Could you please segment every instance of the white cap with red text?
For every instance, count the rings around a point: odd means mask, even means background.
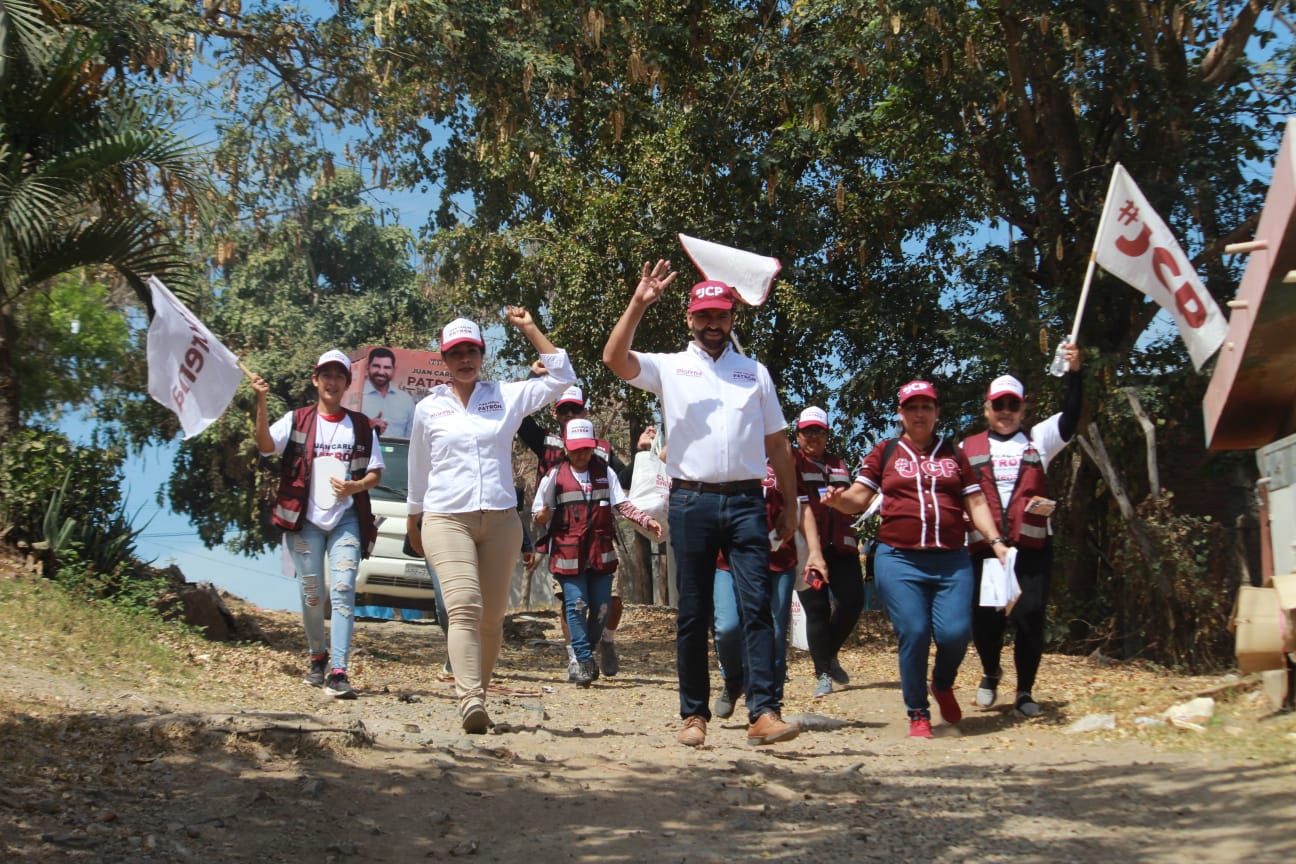
[[[556,402],[556,406],[561,406],[565,404],[575,404],[584,407],[585,403],[582,389],[578,386],[573,385],[565,389]]]
[[[445,325],[441,334],[440,351],[444,353],[457,345],[465,342],[475,344],[484,349],[484,343],[479,326],[474,322],[465,318],[458,318]]]
[[[570,420],[566,425],[564,432],[564,442],[566,449],[571,450],[597,446],[594,434],[594,428],[592,422],[587,419],[579,418]]]
[[[797,430],[817,426],[828,429],[828,416],[826,411],[818,407],[812,406],[804,409],[800,414],[797,423]]]
[[[987,391],[987,400],[993,400],[1005,396],[1014,396],[1020,399],[1024,399],[1024,386],[1018,379],[1011,375],[1003,375],[993,380]]]
[[[320,356],[314,368],[317,371],[326,365],[335,364],[340,365],[343,369],[347,377],[348,383],[351,379],[351,363],[346,354],[336,349],[331,349]]]

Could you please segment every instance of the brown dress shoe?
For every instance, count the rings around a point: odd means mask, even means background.
[[[765,745],[791,740],[798,736],[800,729],[799,724],[784,722],[778,712],[770,710],[764,713],[748,726],[748,744],[753,745]]]
[[[695,715],[685,718],[683,727],[677,735],[678,743],[692,747],[702,746],[705,742],[707,721],[703,717]]]

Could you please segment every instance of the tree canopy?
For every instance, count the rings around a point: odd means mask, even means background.
[[[270,380],[296,382],[319,346],[376,339],[411,345],[451,312],[472,314],[519,301],[537,310],[556,343],[568,347],[589,390],[601,401],[622,399],[631,429],[648,418],[652,406],[601,366],[599,352],[644,260],[666,257],[686,266],[674,236],[680,232],[778,257],[785,267],[769,303],[740,315],[739,336],[772,369],[789,417],[807,403],[830,408],[843,451],[855,456],[890,427],[895,386],[915,376],[932,377],[941,388],[948,432],[977,425],[983,384],[1005,370],[1021,377],[1047,412],[1055,389],[1043,371],[1053,347],[1069,330],[1111,167],[1120,160],[1187,247],[1216,300],[1229,298],[1239,273],[1222,248],[1252,231],[1281,122],[1296,95],[1290,0],[1051,3],[1039,0],[880,2],[629,0],[577,4],[528,0],[351,0],[306,4],[152,1],[136,5],[139,37],[107,39],[119,67],[188,78],[167,97],[215,116],[221,139],[212,161],[223,198],[239,219],[195,244],[211,266],[210,290],[195,299],[203,317]],[[1199,398],[1206,379],[1191,370],[1181,346],[1152,325],[1158,307],[1114,278],[1097,280],[1080,337],[1089,371],[1087,417],[1136,494],[1151,501],[1139,518],[1162,540],[1185,528],[1174,519],[1254,519],[1253,470],[1240,458],[1201,451]],[[1134,569],[1161,572],[1155,560],[1120,566],[1131,531],[1111,515],[1109,487],[1077,450],[1058,482],[1066,489],[1060,548],[1069,587],[1080,597],[1125,592]],[[187,447],[171,491],[213,544],[258,507],[248,444],[233,421]],[[408,253],[360,200],[374,186],[415,190],[436,198],[432,218],[419,232],[424,284],[400,269]],[[1172,488],[1210,488],[1204,499],[1173,504],[1146,487],[1131,398],[1156,411],[1166,450],[1194,468],[1167,472]],[[652,309],[635,344],[658,351],[683,342],[683,290]],[[47,4],[40,9],[118,10],[126,3]],[[1188,577],[1220,562],[1183,559]],[[254,530],[236,542],[251,551],[266,539]],[[205,57],[213,77],[194,76],[193,57]],[[514,338],[505,353],[521,360],[526,347]],[[1182,635],[1195,611],[1168,623]],[[284,405],[301,401],[285,383]]]
[[[210,210],[208,177],[200,171],[194,148],[158,119],[158,107],[128,86],[117,72],[132,59],[122,30],[132,21],[125,4],[8,0],[0,5],[0,433],[12,433],[19,423],[20,389],[13,359],[19,340],[16,303],[28,292],[65,273],[93,266],[112,267],[147,305],[146,277],[151,274],[167,278],[180,289],[191,282],[192,260],[174,228],[159,212],[164,207],[176,215],[199,215]]]

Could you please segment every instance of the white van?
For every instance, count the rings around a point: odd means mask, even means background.
[[[432,611],[436,608],[434,584],[423,559],[404,555],[408,507],[407,502],[407,466],[408,440],[399,438],[380,438],[380,448],[385,465],[381,484],[370,492],[371,505],[378,525],[378,537],[372,555],[360,562],[357,577],[355,607],[369,606]]]

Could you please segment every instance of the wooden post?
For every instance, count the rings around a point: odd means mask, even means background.
[[[1146,443],[1146,455],[1148,478],[1151,497],[1155,500],[1159,500],[1161,496],[1156,448],[1156,431],[1154,423],[1146,412],[1132,387],[1124,387],[1123,391],[1143,431]]]

